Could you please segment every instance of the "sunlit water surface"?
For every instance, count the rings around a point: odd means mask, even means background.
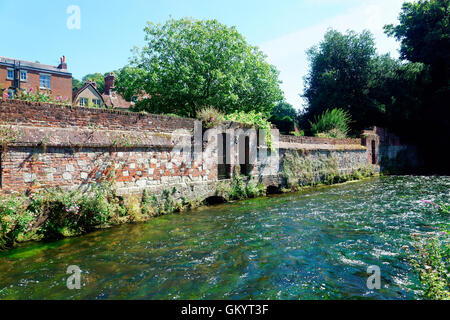
[[[450,192],[450,177],[385,177],[360,182],[290,194],[204,208],[186,213],[155,218],[148,223],[122,226],[52,243],[34,243],[0,254],[0,299],[325,299],[413,299],[421,297],[417,279],[409,263],[409,251],[403,247],[411,244],[411,233],[433,231],[448,219],[419,200],[424,199],[449,202]],[[66,269],[70,265],[78,265],[82,271],[82,290],[68,290]],[[381,290],[369,290],[366,284],[368,276],[367,267],[375,264],[381,268]]]

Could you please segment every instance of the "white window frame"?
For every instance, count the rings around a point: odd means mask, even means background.
[[[7,68],[7,80],[14,80],[14,69],[12,68]],[[9,72],[12,72],[13,74],[13,76],[11,77],[9,76]]]
[[[27,82],[28,80],[28,72],[25,70],[20,70],[20,81],[23,82]],[[22,73],[26,74],[25,75],[25,79],[22,79]]]
[[[80,106],[88,106],[89,102],[89,99],[87,98],[82,98],[84,97],[80,98],[79,103]],[[82,101],[86,101],[85,103]]]
[[[93,104],[98,106],[102,106],[101,100],[99,99],[92,99],[92,102]]]
[[[39,85],[40,89],[49,90],[51,90],[51,74],[44,73],[40,73],[39,76],[40,76],[39,81]],[[41,77],[44,76],[48,76],[49,80],[48,87],[43,87],[41,84]]]

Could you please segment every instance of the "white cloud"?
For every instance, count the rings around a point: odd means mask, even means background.
[[[388,38],[383,31],[384,24],[396,23],[402,4],[405,0],[369,0],[362,4],[357,5],[344,14],[332,18],[310,27],[302,29],[264,43],[260,47],[268,56],[269,62],[277,67],[280,72],[280,79],[283,81],[282,88],[285,93],[286,100],[298,109],[302,107],[304,103],[303,99],[299,96],[303,91],[303,78],[307,73],[309,68],[306,54],[306,50],[320,42],[328,28],[332,28],[342,32],[349,30],[353,30],[360,32],[365,29],[370,30],[374,35],[379,53],[386,53],[390,52],[392,56],[398,56],[398,52],[399,44],[392,38]],[[318,0],[323,3],[326,0]]]

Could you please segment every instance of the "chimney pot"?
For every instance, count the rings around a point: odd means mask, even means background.
[[[65,56],[64,56],[60,58],[60,63],[58,67],[58,69],[67,70],[67,65]]]

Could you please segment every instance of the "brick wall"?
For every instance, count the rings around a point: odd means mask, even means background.
[[[0,100],[0,125],[14,131],[18,138],[1,152],[0,177],[1,182],[0,193],[35,191],[40,189],[59,186],[74,189],[82,189],[92,184],[113,178],[121,194],[139,193],[146,189],[159,194],[164,190],[176,188],[180,196],[203,197],[214,195],[216,185],[218,181],[218,134],[225,131],[234,132],[245,130],[245,126],[234,123],[226,123],[217,128],[217,132],[201,132],[201,123],[193,119],[141,114],[101,109],[78,108],[19,101]],[[343,140],[302,137],[280,136],[279,145],[282,154],[291,150],[308,150],[308,156],[318,157],[324,154],[337,156],[341,170],[350,170],[367,163],[367,154],[359,139],[347,139]],[[256,161],[249,170],[256,179],[277,181],[281,158],[272,156],[274,170],[266,170],[268,166],[262,162],[265,156],[279,154],[270,152],[263,144],[257,147]],[[204,134],[201,147],[201,155],[192,154],[187,157],[181,157],[180,149],[173,148],[182,141],[191,143],[199,132]],[[232,152],[229,157],[235,160],[230,171],[239,166],[239,139],[233,138],[231,142]],[[273,134],[277,135],[278,131],[274,129]]]
[[[79,128],[94,127],[100,129],[123,130],[132,131],[137,130],[159,132],[168,132],[179,129],[193,130],[195,121],[194,119],[171,117],[159,115],[145,115],[131,112],[102,109],[75,107],[47,104],[20,101],[0,100],[0,123],[13,123],[17,125],[23,125],[39,127],[58,127],[63,128],[74,127]]]

